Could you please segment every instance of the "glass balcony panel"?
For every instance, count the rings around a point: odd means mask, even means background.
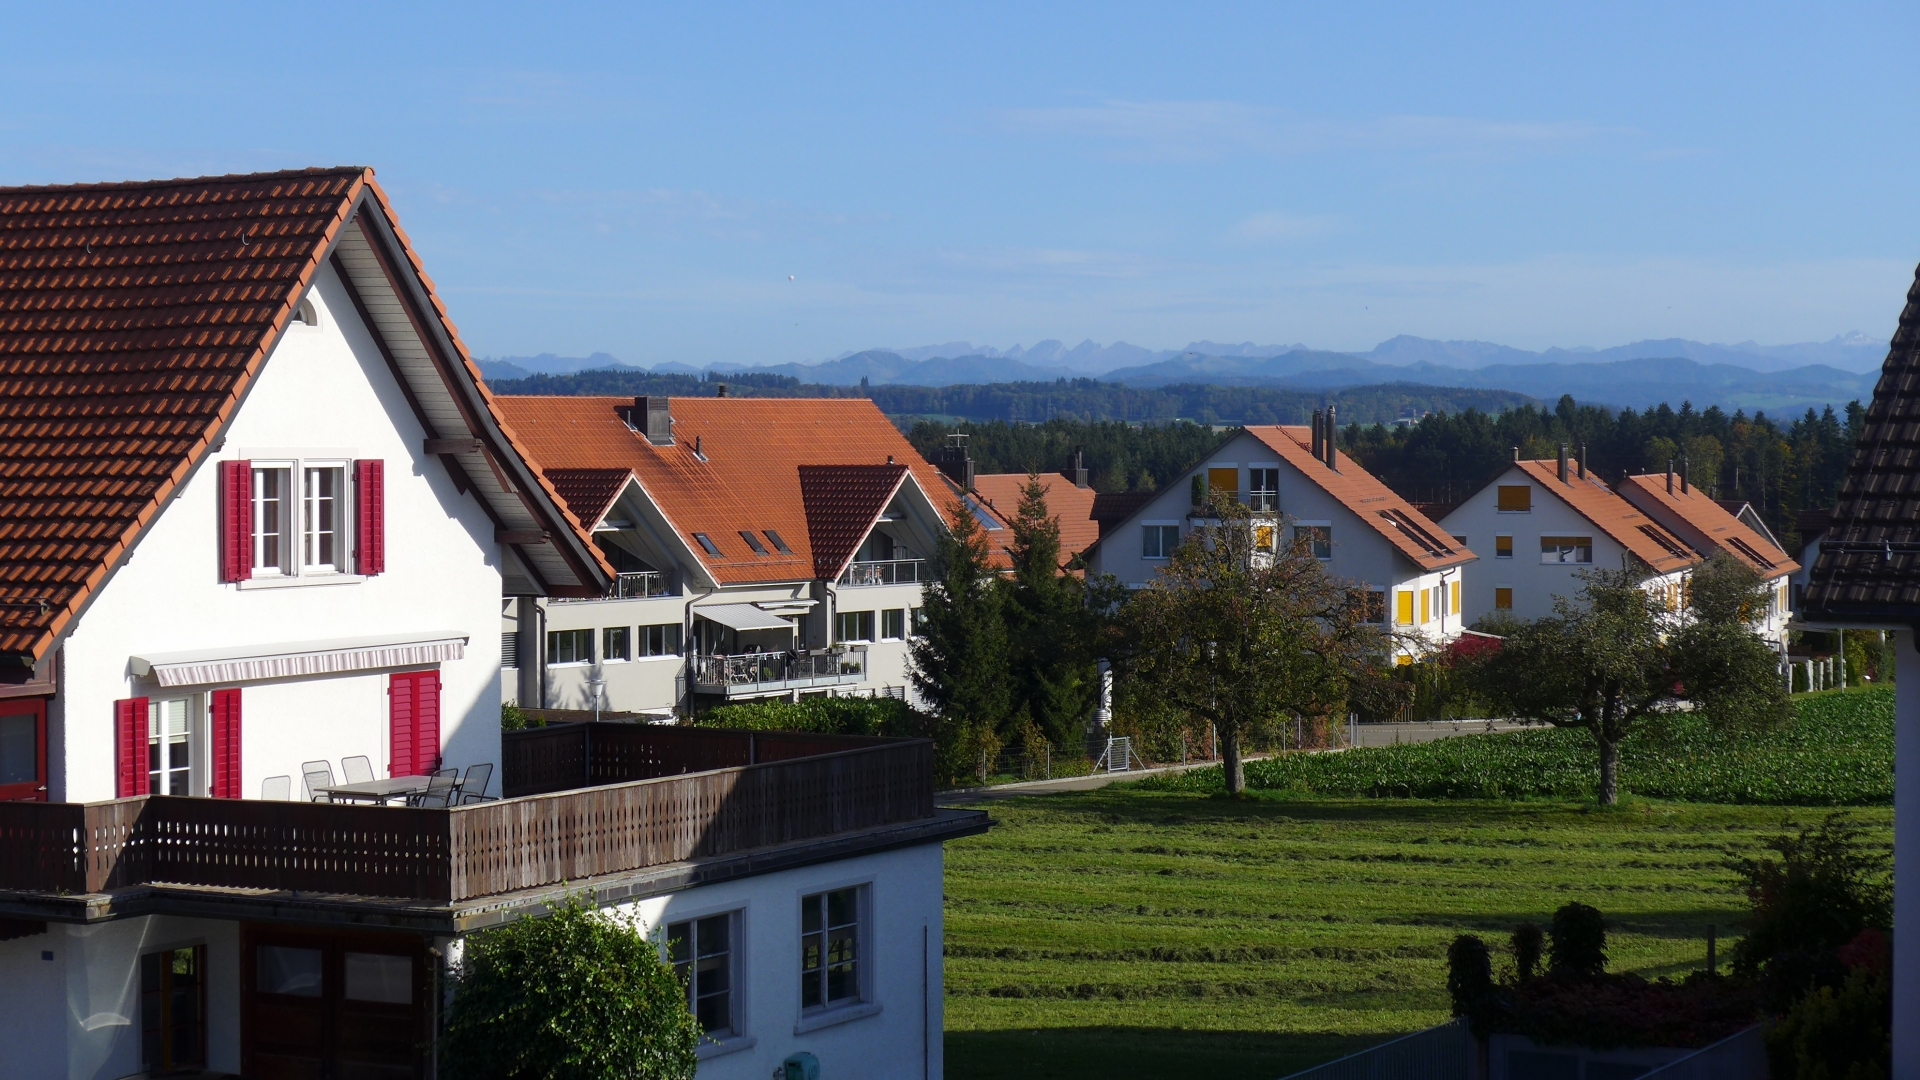
[[[908,584],[918,583],[925,580],[924,560],[917,559],[859,561],[850,564],[838,583],[842,586],[862,586]]]

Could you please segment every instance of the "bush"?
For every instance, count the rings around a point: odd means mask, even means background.
[[[1539,971],[1543,950],[1544,935],[1540,927],[1532,923],[1522,923],[1515,926],[1510,939],[1510,945],[1514,959],[1517,979],[1522,982],[1532,979]]]
[[[1733,865],[1753,906],[1745,937],[1733,952],[1734,969],[1751,975],[1789,952],[1823,953],[1838,949],[1867,929],[1887,927],[1891,921],[1890,856],[1865,840],[1865,829],[1843,814],[1831,814],[1819,825],[1770,840],[1766,846],[1780,855],[1779,859],[1742,859]]]
[[[1606,934],[1603,917],[1597,909],[1574,901],[1555,910],[1549,931],[1550,970],[1555,974],[1591,977],[1601,975],[1605,970],[1607,959],[1605,950]]]
[[[545,917],[527,917],[468,937],[455,975],[443,1046],[443,1073],[481,1080],[692,1080],[701,1028],[687,1008],[686,991],[658,951],[630,922],[591,908],[575,896]]]
[[[1893,690],[1879,685],[1867,690],[1826,693],[1795,699],[1793,719],[1776,731],[1727,733],[1696,713],[1674,713],[1635,729],[1621,744],[1620,782],[1624,793],[1699,802],[1793,805],[1885,805],[1893,800]],[[1591,734],[1575,729],[1540,729],[1509,733],[1451,737],[1428,743],[1359,749],[1332,754],[1291,754],[1246,764],[1248,788],[1328,795],[1434,798],[1593,798],[1596,785]],[[1219,791],[1223,786],[1219,769],[1205,769],[1144,780],[1146,786],[1166,790]]]
[[[1891,998],[1885,938],[1874,931],[1865,931],[1846,951],[1854,962],[1851,970],[1838,987],[1822,987],[1806,995],[1767,1032],[1766,1041],[1772,1077],[1776,1080],[1883,1080],[1891,1074]]]
[[[799,702],[767,701],[718,706],[698,716],[695,722],[698,726],[775,731],[792,731],[828,734],[879,736],[922,736],[926,733],[927,722],[903,701],[885,697],[823,697],[803,699]]]
[[[1479,1012],[1494,991],[1490,954],[1487,945],[1476,935],[1464,934],[1456,937],[1448,949],[1448,975],[1447,986],[1452,1003],[1454,1016],[1467,1015]]]

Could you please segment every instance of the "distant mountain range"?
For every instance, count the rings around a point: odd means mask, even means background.
[[[1004,350],[958,342],[903,349],[869,349],[810,364],[691,366],[669,362],[647,367],[627,364],[604,352],[581,358],[543,355],[481,359],[481,371],[492,381],[597,370],[680,374],[762,372],[832,386],[883,385],[940,387],[1092,377],[1141,388],[1200,383],[1329,391],[1348,387],[1400,383],[1515,391],[1550,402],[1567,393],[1583,402],[1640,408],[1667,402],[1786,414],[1870,397],[1887,345],[1855,332],[1819,342],[1773,346],[1710,344],[1681,339],[1650,340],[1604,349],[1551,349],[1534,352],[1481,341],[1442,341],[1400,335],[1362,354],[1314,350],[1302,344],[1265,346],[1198,341],[1181,350],[1150,350],[1122,342],[1103,346],[1088,340],[1070,348],[1055,339]]]

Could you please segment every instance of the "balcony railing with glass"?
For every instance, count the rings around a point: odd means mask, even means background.
[[[694,657],[694,683],[698,692],[740,696],[814,687],[862,683],[866,677],[867,654],[864,645],[834,650],[819,650],[801,653],[773,652],[732,655],[703,655]]]
[[[678,595],[670,583],[668,573],[656,571],[618,573],[605,595],[597,599],[637,599]],[[591,598],[564,598],[556,597],[551,600],[556,603],[575,602]]]
[[[917,559],[864,561],[851,563],[838,582],[842,586],[869,586],[919,583],[926,580],[925,560]]]

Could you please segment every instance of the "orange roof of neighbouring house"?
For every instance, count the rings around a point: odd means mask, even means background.
[[[1581,479],[1570,470],[1566,484],[1558,480],[1558,459],[1517,461],[1513,464],[1541,486],[1591,522],[1652,569],[1664,573],[1690,566],[1700,561],[1699,556],[1679,538],[1609,488],[1596,475]]]
[[[0,654],[38,658],[70,623],[222,433],[317,271],[361,205],[379,207],[433,310],[484,409],[488,394],[369,169],[354,167],[146,182],[0,188]],[[521,510],[545,527],[570,528],[550,488]],[[569,572],[609,572],[591,546],[566,545]]]
[[[1704,543],[1727,553],[1767,579],[1796,572],[1800,565],[1770,540],[1756,532],[1695,486],[1686,492],[1667,492],[1665,474],[1643,474],[1624,477],[1619,487],[1624,491],[1630,488],[1638,495],[1665,509],[1699,535],[1694,546]]]
[[[908,472],[944,514],[957,492],[869,399],[671,398],[674,445],[655,446],[625,422],[633,398],[596,396],[502,396],[495,399],[517,437],[548,470],[630,471],[694,554],[722,585],[794,581],[836,576],[875,522],[896,489]],[[716,558],[700,548],[693,534],[704,533],[722,553]],[[755,554],[739,533],[750,531],[769,554]],[[775,530],[793,554],[781,554],[764,534]]]
[[[1308,426],[1256,425],[1244,429],[1384,536],[1399,552],[1424,570],[1435,570],[1472,561],[1478,557],[1454,541],[1451,536],[1344,453],[1336,453],[1337,468],[1330,468],[1312,454],[1312,429]]]
[[[1095,493],[1091,488],[1080,488],[1062,474],[1052,473],[1040,475],[1049,515],[1057,521],[1060,529],[1060,565],[1064,567],[1099,540],[1099,524],[1093,517]],[[1017,512],[1029,479],[1028,473],[975,475],[975,490],[1002,521],[1010,522]]]

